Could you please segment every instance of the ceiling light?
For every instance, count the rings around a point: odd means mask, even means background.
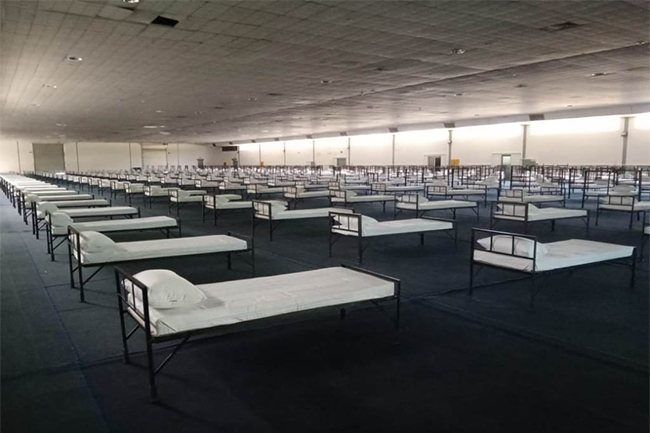
[[[137,4],[141,1],[139,0],[123,0],[124,3],[131,4]]]
[[[59,87],[55,85],[51,85],[45,84],[43,87],[49,88],[56,89]]]
[[[525,88],[528,86],[524,84],[518,84],[514,87],[517,88]]]
[[[154,125],[146,125],[142,127],[145,129],[158,129],[158,126]]]
[[[249,101],[253,102],[258,100],[257,99],[256,97],[249,97],[248,100]]]
[[[57,123],[56,126],[61,127],[65,127],[68,125],[64,123]]]
[[[267,129],[263,130],[260,132],[269,132],[269,130]]]
[[[599,72],[591,74],[592,77],[597,77],[602,76],[609,75],[608,73],[604,72]]]
[[[456,55],[460,55],[465,53],[466,51],[465,49],[459,48],[454,48],[450,50],[450,54]]]
[[[73,56],[68,56],[67,59],[67,61],[72,62],[81,62],[83,59],[81,57]]]
[[[321,84],[330,84],[333,82],[330,80],[321,80]]]
[[[454,95],[452,96],[459,97],[460,97],[464,95],[463,93],[454,93]]]
[[[172,133],[164,131],[159,131],[158,133],[162,135],[169,135]]]
[[[155,113],[165,113],[165,111],[163,110],[155,110]]]

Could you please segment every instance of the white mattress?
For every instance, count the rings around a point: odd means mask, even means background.
[[[457,195],[484,195],[486,190],[476,189],[447,189],[446,192],[430,192],[429,195],[452,196]]]
[[[321,218],[328,217],[330,212],[351,213],[352,209],[345,209],[329,207],[325,208],[304,209],[294,210],[286,210],[282,212],[273,212],[273,220],[305,219],[314,218]],[[255,214],[255,217],[263,219],[269,219],[267,215]]]
[[[340,197],[332,197],[332,202],[345,203],[345,202],[350,203],[375,202],[392,201],[396,200],[395,196],[391,195],[356,195],[358,196],[348,197],[347,200]]]
[[[522,199],[514,197],[507,197],[503,196],[499,197],[499,201],[506,202],[510,202],[521,203],[523,202],[528,203],[535,203],[556,202],[563,201],[565,197],[558,195],[530,195],[528,196],[524,196],[522,201]]]
[[[187,203],[191,203],[202,202],[204,198],[200,195],[192,195],[190,196],[183,196],[176,198],[178,197],[170,196],[171,203],[172,202]]]
[[[386,191],[397,192],[418,191],[423,190],[425,186],[421,185],[418,185],[414,186],[408,185],[410,186],[387,186],[385,190]]]
[[[643,233],[646,235],[650,235],[650,226],[645,226],[643,230]]]
[[[286,193],[283,195],[287,198],[310,198],[325,197],[329,197],[331,193],[327,190],[324,191],[320,190],[318,191],[306,191],[298,192],[298,194],[290,193]]]
[[[477,203],[475,202],[455,200],[437,200],[433,201],[424,201],[419,203],[419,207],[417,207],[415,203],[397,202],[397,209],[417,210],[415,209],[424,210],[444,210],[449,209],[468,208],[472,208],[477,207]]]
[[[289,313],[368,300],[385,298],[394,295],[394,284],[376,277],[340,267],[336,267],[304,272],[201,285],[197,286],[208,298],[200,304],[192,307],[158,310],[150,308],[150,316],[153,326],[152,333],[158,336],[193,330],[211,328],[216,326],[227,325]]]
[[[571,218],[586,217],[589,212],[585,209],[550,208],[539,208],[535,210],[529,208],[528,219],[529,222],[542,221],[567,218]],[[524,221],[524,216],[522,216],[495,214],[492,216],[497,219],[520,221]]]
[[[252,208],[252,201],[229,201],[227,202],[217,202],[216,209],[219,210],[244,209]],[[205,207],[209,209],[215,209],[214,204],[206,203]]]
[[[117,206],[113,207],[92,208],[72,209],[60,209],[59,211],[68,214],[71,218],[90,217],[116,216],[127,215],[134,215],[139,212],[136,208],[124,206]]]
[[[389,221],[370,224],[362,224],[363,237],[367,237],[388,235],[412,233],[418,233],[430,231],[436,231],[452,229],[454,225],[449,222],[439,221],[422,218]],[[355,232],[347,231],[333,228],[331,232],[349,236],[358,236]]]
[[[35,191],[31,191],[25,192],[25,195],[33,195],[41,197],[44,197],[60,195],[77,195],[78,193],[77,192],[73,190],[61,189],[54,189],[56,190]]]
[[[632,205],[626,205],[604,204],[599,204],[599,209],[611,210],[632,211]],[[642,201],[640,202],[635,202],[634,207],[634,211],[650,211],[650,201]]]
[[[52,202],[56,201],[60,202],[80,200],[88,201],[93,199],[92,195],[86,194],[71,194],[67,195],[57,195],[39,196],[41,202]],[[97,199],[100,200],[102,199]]]
[[[248,244],[244,240],[224,235],[205,236],[152,240],[132,242],[125,242],[115,243],[117,247],[115,251],[106,250],[98,253],[89,253],[82,251],[82,263],[86,264],[127,261],[182,256],[187,255],[216,253],[232,251],[233,252],[246,250]]]
[[[162,229],[167,228],[173,228],[177,226],[177,221],[173,218],[162,216],[115,220],[105,220],[81,223],[74,223],[69,225],[80,232],[89,231],[103,232],[102,233],[133,230],[133,231],[158,228]],[[67,235],[67,226],[52,226],[52,233],[55,235]]]
[[[548,253],[536,257],[537,271],[548,271],[616,259],[630,257],[633,252],[633,247],[585,240],[574,239],[544,244],[548,249]],[[482,250],[474,250],[474,259],[479,262],[520,271],[532,271],[532,259],[528,259],[498,254]]]

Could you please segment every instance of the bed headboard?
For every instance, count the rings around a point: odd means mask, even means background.
[[[527,203],[519,202],[501,202],[497,201],[492,203],[492,216],[507,216],[510,218],[520,218],[524,221],[528,221],[528,214],[529,206]]]
[[[388,186],[384,183],[378,182],[374,182],[372,183],[371,184],[371,192],[379,192],[386,193],[387,187]]]
[[[272,217],[272,203],[269,202],[253,200],[252,202],[254,211],[254,216],[256,215],[267,216],[270,220]]]
[[[362,233],[362,215],[357,213],[329,211],[330,221],[330,233],[334,229],[351,233],[359,237]]]
[[[148,289],[146,285],[140,281],[120,266],[115,266],[115,273],[116,287],[118,299],[118,308],[121,320],[121,325],[124,326],[123,315],[129,313],[135,319],[139,326],[145,330],[147,336],[151,336],[151,323],[149,311]],[[123,336],[125,330],[123,329]]]
[[[518,199],[523,200],[524,194],[524,190],[520,189],[514,189],[512,190],[501,190],[500,193],[504,196],[508,198],[514,198]]]
[[[448,186],[444,185],[430,185],[426,186],[426,194],[429,195],[438,195],[442,194],[446,195],[448,190]]]
[[[473,228],[471,238],[471,255],[470,259],[472,263],[474,263],[475,251],[483,251],[504,256],[505,257],[514,257],[518,259],[527,260],[531,262],[532,266],[532,270],[536,270],[537,248],[538,242],[536,236],[522,234],[509,232],[498,231],[487,229]],[[515,248],[515,242],[517,238],[530,240],[534,242],[534,246],[533,257],[516,253]],[[511,252],[495,251],[494,239],[498,236],[506,236],[511,242]],[[482,247],[478,243],[479,240],[485,239],[489,237],[490,241],[487,248]]]

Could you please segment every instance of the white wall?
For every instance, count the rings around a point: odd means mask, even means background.
[[[523,126],[515,123],[505,124],[464,127],[454,129],[452,135],[452,152],[451,159],[459,159],[461,165],[478,165],[482,164],[499,165],[501,158],[501,154],[512,154],[512,165],[520,164],[523,140]]]
[[[348,158],[348,137],[334,137],[330,138],[316,139],[316,156],[315,161],[316,165],[321,165],[325,166],[336,165],[336,158]]]
[[[260,153],[259,144],[255,143],[239,145],[240,165],[255,166],[259,165],[260,161]]]
[[[0,137],[0,172],[17,172],[34,171],[34,163],[32,143],[24,140],[17,140],[6,137]]]
[[[442,155],[442,165],[448,165],[448,132],[445,128],[436,130],[405,132],[395,134],[395,165],[422,165],[428,162],[427,156]]]
[[[264,143],[259,143],[261,150],[261,160],[265,166],[280,165],[284,165],[284,142],[268,142]]]
[[[620,134],[622,127],[622,119],[618,116],[605,116],[601,117],[557,120],[539,122],[532,122],[529,127],[529,132],[527,144],[527,157],[534,159],[539,163],[548,164],[593,165],[614,165],[621,164],[622,150],[622,138]],[[634,164],[635,162],[629,159],[627,163]]]
[[[650,165],[650,112],[630,119],[629,128],[628,141],[627,164],[632,165]]]
[[[286,161],[287,165],[310,165],[313,158],[313,140],[307,139],[309,140],[297,140],[285,142],[286,146]]]
[[[353,165],[392,165],[392,134],[373,134],[371,135],[351,136],[350,163]]]

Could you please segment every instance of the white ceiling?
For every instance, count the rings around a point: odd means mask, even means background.
[[[34,140],[54,138],[76,141],[218,142],[289,137],[465,119],[548,112],[568,109],[650,102],[649,5],[648,1],[359,1],[244,1],[142,0],[134,6],[120,0],[52,1],[3,0],[0,35],[0,127],[3,135]],[[150,23],[157,15],[179,21],[173,28]],[[580,25],[559,31],[552,26],[568,22]],[[67,56],[83,57],[80,63],[67,62]],[[465,54],[450,53],[459,47]]]

